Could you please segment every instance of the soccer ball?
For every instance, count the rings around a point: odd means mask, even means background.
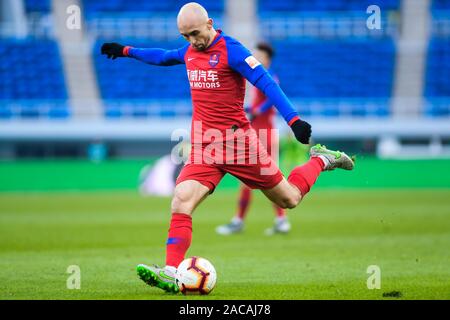
[[[215,287],[217,277],[215,267],[207,260],[200,257],[191,257],[183,260],[177,269],[176,276],[176,282],[179,287],[181,292],[186,295],[197,294],[205,295],[210,293]]]

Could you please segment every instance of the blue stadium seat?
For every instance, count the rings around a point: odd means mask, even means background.
[[[169,29],[157,19],[171,17],[175,18],[179,8],[189,1],[181,0],[153,1],[143,0],[130,1],[126,0],[82,0],[83,8],[87,20],[92,22],[98,34],[98,40],[93,52],[96,72],[101,96],[104,101],[104,115],[108,118],[137,117],[146,117],[156,115],[162,117],[172,117],[176,114],[191,114],[191,105],[185,102],[190,100],[190,91],[186,76],[185,66],[162,67],[147,65],[133,59],[119,59],[112,61],[99,54],[101,42],[116,41],[139,47],[177,48],[187,44],[178,34],[175,24]],[[214,19],[216,27],[221,27],[221,22],[225,7],[225,0],[200,0],[199,3],[203,5]],[[146,36],[141,33],[134,35],[132,26],[129,21],[134,19],[138,22],[144,20],[152,21],[152,17],[158,20],[151,27]],[[126,33],[121,37],[136,37],[127,39],[107,38],[118,33],[113,30],[120,30]],[[155,36],[154,32],[161,29],[160,34]],[[178,104],[177,108],[169,107]]]
[[[450,40],[442,38],[432,38],[429,45],[427,63],[426,83],[425,90],[425,96],[434,97],[450,96]]]
[[[435,10],[450,10],[450,0],[432,0],[432,9]]]
[[[0,117],[4,118],[16,116],[23,117],[48,117],[59,118],[68,117],[70,113],[67,104],[67,95],[63,70],[58,47],[55,41],[47,40],[33,40],[29,39],[23,40],[2,39],[0,42],[0,54],[2,58],[0,62],[0,102]],[[14,102],[14,108],[8,107],[9,102]]]
[[[25,0],[24,2],[25,6],[25,10],[28,12],[36,12],[47,13],[51,11],[51,0]]]
[[[430,116],[449,116],[450,107],[448,104],[448,99],[450,99],[450,40],[447,38],[437,37],[433,37],[430,42],[428,50],[425,84],[425,96],[428,100],[430,102],[426,109],[425,113]]]
[[[373,40],[375,39],[359,40],[347,39],[349,40],[326,40],[284,41],[274,42],[277,54],[274,64],[274,68],[277,72],[281,80],[281,85],[289,96],[309,98],[316,97],[330,98],[337,97],[390,97],[392,88],[395,49],[393,41],[389,39]]]
[[[400,5],[400,0],[335,0],[331,1],[315,0],[285,0],[281,1],[265,0],[258,0],[258,8],[260,12],[265,12],[282,11],[286,12],[301,11],[358,11],[364,10],[371,5],[378,5],[383,10],[397,10]]]
[[[273,68],[280,78],[281,86],[288,96],[297,100],[310,100],[322,101],[321,110],[307,109],[307,113],[325,116],[337,116],[342,114],[357,116],[385,116],[389,114],[387,101],[392,95],[395,53],[395,47],[392,39],[351,39],[327,40],[315,39],[291,41],[274,41],[273,44],[277,52],[274,61]],[[345,110],[341,110],[339,103],[343,101],[349,101],[350,105]],[[374,107],[370,108],[364,106],[373,102]],[[331,100],[335,103],[324,103]]]
[[[178,10],[183,4],[187,3],[187,1],[181,0],[150,1],[146,0],[136,0],[132,1],[126,0],[110,0],[106,1],[102,0],[84,0],[83,3],[84,8],[88,14],[94,12],[167,12],[173,12]],[[201,0],[196,2],[198,2],[204,6],[208,11],[215,12],[222,12],[224,9],[224,0]]]
[[[97,77],[102,98],[107,101],[125,102],[122,104],[116,104],[106,103],[105,114],[106,117],[115,118],[127,115],[134,117],[144,117],[149,116],[151,110],[145,107],[145,101],[156,100],[162,101],[167,100],[190,100],[190,91],[185,69],[185,65],[165,67],[147,65],[139,61],[132,59],[122,59],[110,60],[100,54],[100,46],[105,41],[99,40],[93,52]],[[172,42],[154,42],[142,44],[136,43],[132,41],[120,40],[120,42],[139,47],[177,48],[186,44],[183,40]],[[172,110],[162,112],[161,116],[170,116],[175,112]],[[128,110],[132,108],[131,112]]]
[[[313,0],[286,0],[280,1],[258,0],[258,12],[261,26],[267,28],[268,33],[267,40],[273,44],[277,52],[273,67],[280,77],[281,86],[289,97],[296,101],[303,115],[318,115],[328,117],[344,116],[367,117],[387,117],[390,113],[389,101],[392,95],[393,81],[396,51],[395,44],[390,32],[374,34],[364,34],[353,31],[352,26],[360,26],[361,12],[365,14],[366,8],[371,5],[377,5],[384,11],[400,10],[401,0],[335,0],[331,1]],[[306,28],[312,29],[316,22],[322,33],[303,34]],[[349,28],[334,29],[332,25],[340,22],[345,26],[351,21]],[[311,26],[299,23],[299,21],[308,21]],[[318,24],[321,20],[323,25]]]

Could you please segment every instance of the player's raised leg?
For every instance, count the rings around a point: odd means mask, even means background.
[[[303,165],[293,169],[287,180],[283,179],[278,185],[270,189],[264,189],[262,190],[265,195],[276,204],[283,208],[293,208],[297,206],[301,200],[310,190],[316,181],[321,172],[326,171],[330,171],[339,168],[346,170],[352,170],[354,166],[354,161],[346,154],[344,152],[328,150],[325,146],[316,145],[311,148],[310,153],[311,157],[309,161]]]
[[[148,284],[172,293],[177,293],[179,289],[175,281],[175,275],[176,269],[183,259],[191,243],[192,235],[192,214],[195,208],[206,198],[210,191],[208,187],[195,180],[188,180],[178,183],[175,189],[171,207],[172,214],[167,242],[166,253],[166,265],[163,269],[156,265],[150,266],[142,264],[137,266],[137,272],[141,279]]]

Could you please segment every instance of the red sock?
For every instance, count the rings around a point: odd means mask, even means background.
[[[187,251],[191,243],[192,233],[192,218],[190,215],[181,213],[173,213],[172,216],[169,230],[167,243],[166,250],[166,265],[176,267],[184,260],[186,251]]]
[[[277,218],[281,218],[286,216],[286,212],[285,209],[282,208],[275,204],[273,206],[275,210]]]
[[[318,157],[313,157],[305,164],[301,166],[294,168],[288,177],[288,181],[294,185],[299,188],[303,197],[308,193],[320,174],[323,170],[325,165],[322,159]]]
[[[238,217],[243,220],[245,217],[248,211],[249,204],[251,199],[251,189],[245,186],[241,188],[241,191],[239,200]]]

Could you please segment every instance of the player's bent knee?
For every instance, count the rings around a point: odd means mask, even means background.
[[[289,208],[290,203],[288,198],[282,198],[280,199],[276,199],[278,200],[274,201],[276,205],[283,209],[289,209],[290,207]]]
[[[296,207],[298,203],[294,201],[290,201],[292,200],[288,201],[286,204],[286,207],[284,208],[291,209],[292,209]]]
[[[301,197],[296,196],[292,196],[290,197],[284,198],[282,202],[283,202],[284,206],[280,206],[283,208],[292,209],[296,207],[300,202],[301,201]]]
[[[172,213],[180,213],[191,214],[193,210],[194,206],[194,205],[188,202],[184,202],[179,199],[175,197],[172,200],[171,209]]]
[[[284,209],[288,209],[287,203],[283,201],[279,201],[275,204],[277,205],[281,208]]]
[[[187,190],[175,190],[172,200],[171,207],[172,212],[191,214],[195,204],[193,200],[193,195],[191,191]]]

